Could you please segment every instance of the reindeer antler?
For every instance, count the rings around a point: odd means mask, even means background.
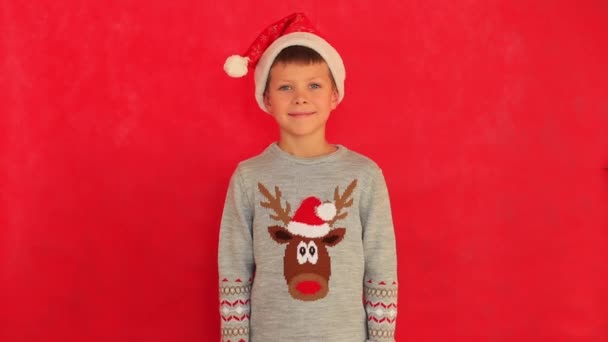
[[[353,203],[353,198],[348,199],[351,195],[357,184],[357,180],[355,179],[348,185],[342,196],[340,196],[339,191],[339,186],[336,187],[334,193],[334,203],[336,207],[336,216],[331,220],[327,223],[331,226],[337,221],[345,218],[348,214],[348,212],[341,213],[341,209],[350,207]]]
[[[287,226],[291,220],[291,218],[289,215],[291,209],[290,204],[286,201],[285,209],[282,208],[281,199],[281,192],[278,186],[275,186],[275,196],[273,197],[269,190],[264,187],[265,186],[258,182],[258,187],[260,192],[267,198],[268,202],[260,202],[261,206],[268,209],[272,209],[277,215],[269,215],[274,220],[283,222]]]

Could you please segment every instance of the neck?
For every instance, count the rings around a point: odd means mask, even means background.
[[[328,143],[324,136],[320,138],[308,137],[286,137],[282,135],[278,143],[278,145],[281,149],[290,154],[299,157],[315,157],[328,154],[336,151],[337,147],[334,145]]]

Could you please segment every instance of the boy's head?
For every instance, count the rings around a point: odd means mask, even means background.
[[[344,91],[345,68],[340,55],[329,43],[319,36],[306,17],[301,13],[295,13],[271,25],[263,31],[249,48],[244,56],[233,55],[228,58],[224,66],[225,71],[232,77],[241,77],[247,74],[247,66],[255,66],[255,95],[257,103],[263,111],[270,113],[266,103],[267,88],[270,83],[271,73],[277,66],[298,65],[304,66],[309,65],[325,65],[333,87],[337,95],[337,104],[344,98]]]
[[[280,128],[282,138],[311,136],[324,137],[325,125],[331,113],[336,107],[339,101],[339,96],[335,81],[327,64],[321,56],[310,48],[298,46],[290,46],[281,51],[272,65],[264,87],[263,100],[265,110],[276,120]]]
[[[272,76],[273,69],[278,65],[284,65],[291,64],[303,66],[318,64],[323,64],[327,70],[328,77],[330,78],[333,89],[338,93],[338,90],[335,79],[327,64],[321,55],[313,49],[305,46],[294,45],[284,48],[275,58],[270,67],[270,70],[264,88],[264,95],[267,95],[269,86]]]

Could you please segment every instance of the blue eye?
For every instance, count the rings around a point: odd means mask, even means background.
[[[313,89],[316,89],[321,88],[321,85],[317,83],[313,83],[309,86]]]
[[[292,88],[288,85],[282,85],[284,86],[280,86],[278,89],[281,91],[286,91],[291,89]]]

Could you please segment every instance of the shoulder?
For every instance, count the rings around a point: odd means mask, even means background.
[[[349,166],[362,171],[366,175],[370,177],[374,177],[382,173],[380,166],[371,158],[361,153],[348,149],[344,159],[346,163],[350,164]]]
[[[356,172],[358,187],[361,192],[362,200],[364,202],[374,201],[375,196],[379,192],[385,191],[386,187],[386,183],[382,169],[378,163],[368,156],[355,151],[349,150],[348,155],[345,159],[349,163],[348,168],[351,170],[357,170]]]
[[[271,153],[269,148],[266,148],[258,154],[249,158],[243,160],[238,163],[236,168],[235,173],[245,178],[250,175],[257,172],[265,166],[271,164],[274,159],[274,155]]]

